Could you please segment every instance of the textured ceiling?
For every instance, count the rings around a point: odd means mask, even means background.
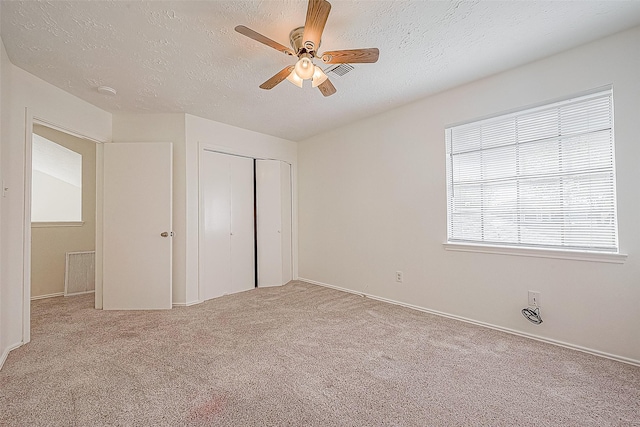
[[[378,113],[454,86],[511,68],[640,24],[640,1],[442,1],[334,1],[319,51],[373,47],[380,48],[380,60],[375,64],[356,64],[356,69],[341,77],[329,74],[338,92],[327,99],[309,85],[301,89],[285,81],[268,92],[257,87],[295,59],[234,32],[235,25],[243,24],[287,46],[289,30],[305,24],[307,1],[277,0],[269,1],[81,1],[77,2],[1,1],[1,33],[9,57],[15,65],[109,112],[183,112],[296,141],[363,117]],[[101,95],[95,89],[102,84],[118,89],[116,97]]]

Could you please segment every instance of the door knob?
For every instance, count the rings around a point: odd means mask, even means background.
[[[167,232],[162,232],[161,235],[163,237],[168,237],[169,235],[169,233]]]

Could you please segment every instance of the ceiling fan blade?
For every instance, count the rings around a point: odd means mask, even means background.
[[[275,49],[286,54],[293,56],[295,55],[293,51],[285,46],[275,41],[270,39],[265,36],[250,29],[244,26],[240,25],[235,27],[236,31],[248,37]]]
[[[379,48],[368,48],[366,49],[343,50],[335,51],[330,51],[322,53],[322,61],[327,64],[344,63],[376,63],[379,57]]]
[[[318,88],[325,97],[332,95],[336,93],[336,89],[329,79],[326,79],[322,84],[318,85]]]
[[[303,45],[308,52],[317,50],[320,44],[322,34],[332,5],[327,0],[309,0],[307,13],[303,36]]]
[[[295,66],[287,66],[275,75],[261,85],[260,84],[260,88],[270,90],[281,82],[285,80],[293,70]]]

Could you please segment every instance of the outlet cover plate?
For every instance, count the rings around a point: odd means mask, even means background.
[[[403,272],[401,271],[396,271],[396,282],[401,283],[403,282]]]

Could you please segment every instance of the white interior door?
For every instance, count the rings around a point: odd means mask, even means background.
[[[256,160],[256,203],[257,213],[258,287],[279,286],[291,281],[291,195],[290,166],[284,162],[273,160]]]
[[[200,277],[201,299],[206,300],[224,295],[251,289],[255,287],[254,183],[253,159],[213,152],[204,150],[201,154],[200,171]]]
[[[103,308],[108,310],[129,309],[170,309],[172,304],[172,143],[105,143],[104,147],[103,168]]]

